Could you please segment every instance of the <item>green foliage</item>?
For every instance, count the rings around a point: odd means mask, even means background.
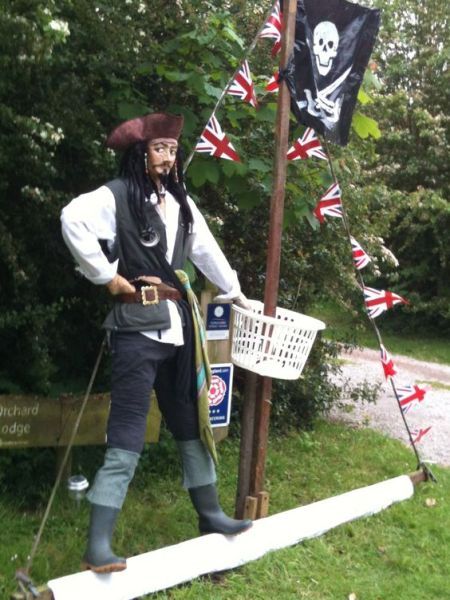
[[[384,320],[397,331],[449,333],[449,320],[450,292],[448,283],[450,276],[450,260],[448,246],[450,175],[448,157],[450,132],[448,75],[446,71],[450,16],[447,4],[434,0],[420,5],[412,0],[395,1],[376,0],[375,4],[382,9],[382,25],[379,42],[372,68],[383,82],[382,89],[374,89],[371,95],[373,101],[368,109],[379,123],[382,134],[376,145],[376,153],[365,157],[366,181],[359,184],[362,200],[374,213],[371,218],[375,233],[383,238],[384,244],[399,261],[399,266],[394,269],[386,264],[377,272],[379,285],[390,285],[405,295],[411,304],[395,314],[387,314]],[[378,188],[379,198],[369,197],[374,186]]]
[[[398,201],[392,208],[391,222],[393,230],[387,237],[391,242],[401,266],[398,273],[387,279],[407,291],[410,304],[404,314],[404,319],[399,320],[397,327],[405,327],[406,320],[411,331],[436,332],[442,335],[449,331],[450,315],[450,251],[447,241],[450,224],[450,204],[438,192],[420,187],[417,191],[399,197]]]
[[[335,373],[338,369],[336,361],[337,345],[319,340],[315,344],[301,379],[295,382],[290,382],[279,380],[274,380],[273,397],[271,415],[271,427],[282,431],[293,427],[300,429],[310,429],[313,425],[318,414],[326,414],[332,406],[339,400],[341,391],[339,387],[329,381],[330,374]]]
[[[332,383],[332,376],[340,371],[340,363],[338,359],[338,353],[341,349],[329,339],[316,342],[302,377],[297,382],[290,382],[279,380],[274,381],[273,395],[271,415],[271,427],[283,432],[293,428],[300,430],[310,430],[317,424],[317,415],[327,415],[332,407],[339,404],[340,399],[346,392],[353,402],[375,402],[377,397],[377,391],[365,382],[357,385],[348,380],[345,385]]]
[[[0,455],[0,487],[4,499],[14,504],[20,497],[23,508],[33,510],[46,504],[55,478],[56,470],[56,455],[54,449],[43,448],[41,449],[28,449],[3,451]]]
[[[377,122],[373,119],[356,111],[353,116],[352,125],[355,131],[361,138],[365,139],[370,136],[376,139],[380,139],[381,135]],[[363,103],[368,101],[364,99]]]

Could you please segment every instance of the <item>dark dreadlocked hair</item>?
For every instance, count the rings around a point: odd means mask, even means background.
[[[147,226],[144,207],[146,198],[152,193],[157,191],[151,179],[146,173],[145,156],[147,148],[147,142],[138,142],[127,149],[124,153],[121,159],[119,170],[120,175],[127,179],[127,183],[130,202],[130,209],[134,217],[141,230]],[[192,213],[187,200],[187,195],[184,184],[183,169],[183,160],[180,146],[177,151],[176,160],[174,166],[170,172],[165,187],[174,197],[180,206],[183,224],[187,232],[191,231],[193,220]]]

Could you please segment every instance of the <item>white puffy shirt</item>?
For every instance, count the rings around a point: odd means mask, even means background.
[[[110,264],[102,250],[98,240],[107,240],[109,247],[114,243],[116,235],[116,216],[114,195],[108,187],[102,186],[96,190],[76,197],[64,208],[61,215],[62,235],[78,266],[79,271],[94,284],[105,284],[112,280],[117,272],[118,260]],[[189,241],[189,258],[209,280],[219,288],[224,295],[224,299],[232,299],[240,295],[240,285],[236,273],[231,267],[208,227],[207,223],[191,198],[187,198],[193,217],[193,226]],[[165,200],[165,215],[156,207],[166,228],[167,246],[166,258],[170,264],[172,259],[179,218],[179,204],[170,193],[166,191]],[[171,321],[171,327],[160,332],[154,331],[141,332],[146,336],[159,341],[179,345],[183,345],[183,337],[181,319],[174,303],[168,302]]]

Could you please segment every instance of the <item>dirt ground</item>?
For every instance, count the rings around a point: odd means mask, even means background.
[[[398,372],[395,378],[396,387],[416,384],[427,390],[424,401],[407,412],[406,417],[410,429],[432,427],[416,447],[422,460],[431,464],[450,466],[450,366],[420,361],[399,355],[391,355]],[[379,397],[376,404],[360,403],[356,404],[349,399],[344,400],[345,408],[334,408],[330,417],[353,425],[370,427],[410,445],[406,429],[391,384],[385,380],[380,359],[380,354],[378,350],[362,349],[343,354],[342,378],[346,378],[353,382],[361,382],[366,381],[379,387]]]

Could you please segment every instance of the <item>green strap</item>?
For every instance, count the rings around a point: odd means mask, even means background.
[[[197,383],[198,417],[199,421],[200,437],[207,448],[216,465],[217,463],[217,456],[212,429],[209,418],[209,406],[208,395],[211,383],[211,370],[207,351],[206,334],[199,303],[196,296],[191,287],[188,275],[182,270],[176,270],[175,272],[186,291],[189,304],[192,312],[195,344],[195,360]]]

